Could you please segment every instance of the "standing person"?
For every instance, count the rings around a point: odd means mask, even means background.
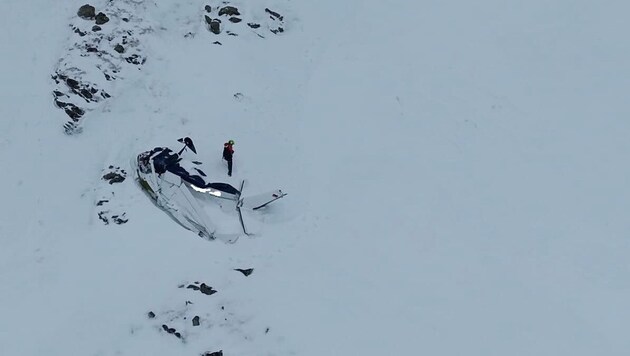
[[[228,142],[224,143],[223,155],[223,159],[227,160],[228,166],[228,176],[231,176],[232,174],[233,152],[234,153],[233,145],[235,144],[234,140],[229,140]]]

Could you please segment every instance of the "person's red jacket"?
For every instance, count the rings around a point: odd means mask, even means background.
[[[232,160],[232,157],[234,152],[233,145],[230,145],[232,144],[226,142],[224,145],[223,156],[223,158],[229,161],[230,160]]]

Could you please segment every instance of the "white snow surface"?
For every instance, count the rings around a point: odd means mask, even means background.
[[[630,49],[627,1],[456,1],[350,0],[233,2],[248,9],[270,8],[284,15],[285,32],[279,35],[214,36],[204,25],[204,1],[143,1],[139,14],[154,30],[142,36],[147,62],[138,72],[114,83],[112,97],[85,115],[82,134],[65,136],[62,127],[68,116],[52,104],[52,74],[60,58],[67,56],[72,23],[83,1],[7,0],[0,1],[0,102],[0,197],[0,355],[194,355],[221,350],[227,355],[627,355],[630,348],[630,240],[628,156],[630,152]],[[104,168],[113,165],[125,168],[135,155],[156,146],[173,145],[180,136],[192,137],[209,176],[235,185],[246,177],[252,192],[281,188],[290,194],[264,212],[263,231],[254,238],[242,237],[233,245],[203,240],[179,226],[153,205],[131,180],[111,186],[100,179]],[[97,217],[96,201],[114,189],[116,206],[126,212],[129,223],[104,225]],[[236,140],[234,177],[229,178],[220,157],[223,141]],[[179,286],[202,281],[218,291],[210,296]],[[185,338],[179,339],[161,329],[162,323],[177,329]],[[255,268],[247,278],[233,268]],[[193,328],[189,320],[198,314],[202,325]]]

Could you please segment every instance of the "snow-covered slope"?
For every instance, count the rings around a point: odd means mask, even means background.
[[[98,33],[109,35],[84,57],[76,43],[96,34],[79,36],[70,25],[92,31],[92,23],[75,15],[85,1],[9,0],[0,3],[1,88],[0,123],[0,161],[4,166],[0,187],[0,355],[198,355],[223,350],[223,355],[565,355],[626,355],[630,289],[628,201],[629,106],[624,98],[630,79],[627,13],[630,6],[618,1],[530,1],[517,4],[488,0],[474,3],[463,1],[230,2],[113,0],[90,3],[110,19]],[[129,162],[139,151],[172,144],[181,136],[193,137],[201,159],[217,180],[235,184],[247,177],[252,192],[280,187],[290,195],[259,217],[262,233],[230,245],[202,240],[173,222],[144,196],[128,174],[124,182],[111,184],[101,177],[110,171],[129,173]],[[85,113],[68,135],[63,131],[69,115],[55,107],[53,92],[61,87],[77,106],[82,92],[51,78],[57,71],[74,67],[85,73],[85,81],[106,91],[110,97],[85,104]],[[130,63],[115,49],[125,31],[133,31],[142,65]],[[220,158],[223,141],[236,140],[234,177],[229,177]],[[103,61],[121,69],[115,81],[103,76]],[[218,14],[227,5],[237,7],[239,15]],[[221,20],[219,35],[211,31],[215,19]],[[254,268],[250,276],[235,270]],[[111,223],[124,214],[125,223]],[[131,13],[136,22],[122,20]]]

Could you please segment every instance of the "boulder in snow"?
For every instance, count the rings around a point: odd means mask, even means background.
[[[96,23],[97,25],[101,25],[106,23],[110,20],[109,19],[104,13],[100,12],[95,16]]]
[[[86,5],[81,6],[76,14],[80,17],[87,20],[91,20],[95,18],[95,8],[88,4],[84,4]]]

